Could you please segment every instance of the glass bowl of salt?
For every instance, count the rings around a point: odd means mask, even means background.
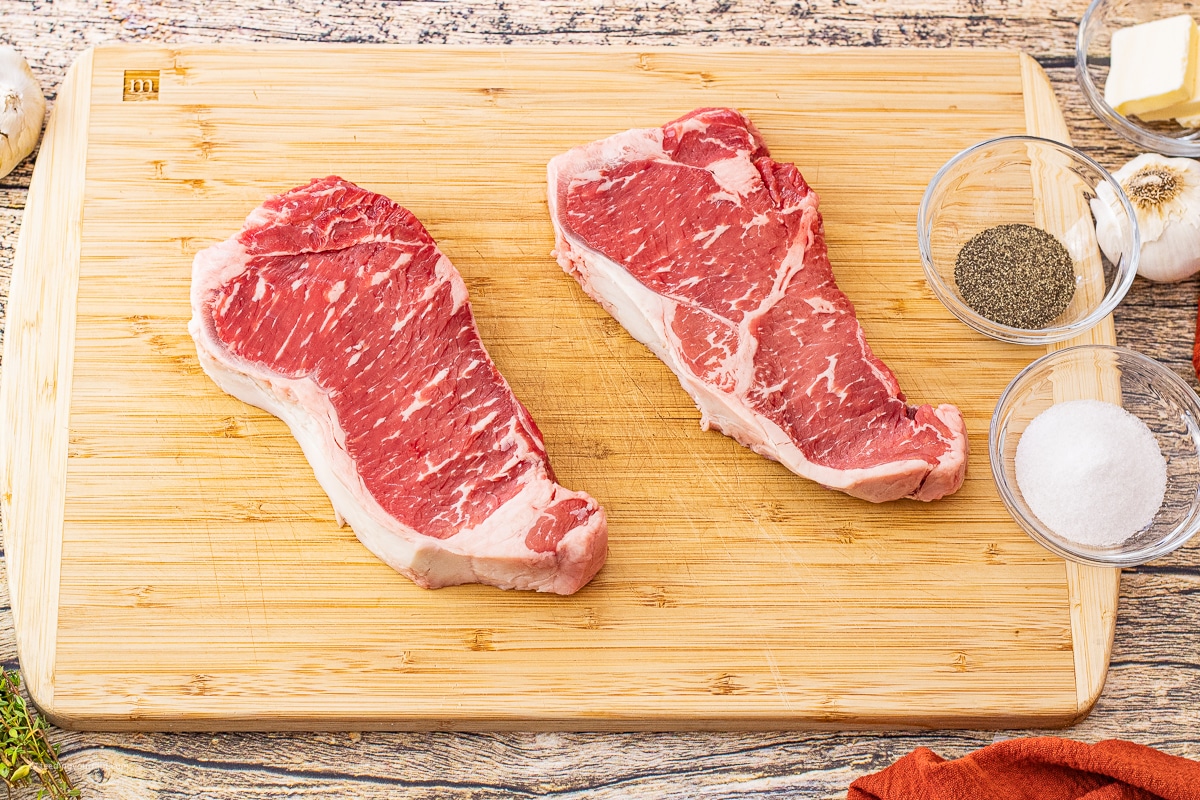
[[[1178,375],[1155,360],[1128,349],[1104,345],[1082,345],[1049,353],[1033,362],[1013,379],[998,401],[990,426],[989,451],[994,479],[1003,502],[1017,523],[1036,541],[1062,557],[1085,564],[1108,567],[1136,566],[1158,558],[1185,544],[1200,528],[1200,399]]]
[[[918,210],[918,243],[928,286],[954,316],[980,333],[1004,341],[1034,346],[1062,341],[1081,334],[1108,316],[1129,290],[1136,274],[1140,243],[1135,213],[1119,184],[1097,162],[1066,144],[1031,136],[1009,136],[983,142],[958,153],[939,170],[928,185]]]

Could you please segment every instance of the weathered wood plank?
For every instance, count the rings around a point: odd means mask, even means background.
[[[563,734],[452,735],[448,734],[132,735],[56,733],[68,769],[90,797],[137,798],[327,797],[340,796],[443,798],[534,796],[664,798],[841,796],[854,776],[877,770],[920,744],[953,758],[999,738],[1041,731],[936,733],[605,735]],[[839,0],[686,3],[608,2],[581,7],[567,2],[335,2],[331,0],[269,1],[250,9],[234,0],[162,0],[79,0],[73,3],[0,0],[1,40],[25,51],[50,97],[78,52],[99,41],[278,41],[307,40],[380,42],[658,44],[672,43],[967,46],[1020,48],[1033,54],[1047,69],[1076,144],[1113,169],[1137,152],[1093,117],[1074,81],[1072,60],[1075,26],[1085,4],[1076,0],[1062,8],[1051,0],[937,0],[925,3]],[[1087,741],[1127,737],[1185,757],[1200,758],[1200,542],[1124,575],[1115,643],[1105,691],[1092,715],[1064,734]],[[1189,361],[1199,281],[1157,287],[1140,279],[1115,315],[1119,342],[1161,359],[1197,386]],[[31,171],[28,162],[0,182],[0,298],[6,298],[12,251]],[[0,659],[12,666],[15,648],[5,582],[0,590]]]

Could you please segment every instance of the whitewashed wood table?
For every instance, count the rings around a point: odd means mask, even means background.
[[[88,798],[377,797],[456,798],[550,797],[632,798],[839,797],[858,775],[880,769],[919,745],[953,758],[998,739],[1046,731],[624,734],[509,733],[505,734],[98,734],[52,731],[67,769]],[[15,45],[29,59],[51,99],[69,64],[88,46],[114,40],[157,42],[310,41],[521,45],[531,43],[589,44],[886,47],[1014,47],[1032,54],[1048,72],[1077,144],[1113,170],[1136,152],[1093,117],[1073,79],[1074,30],[1086,4],[1028,0],[932,0],[923,3],[870,0],[714,0],[697,4],[633,2],[388,2],[384,0],[261,0],[253,5],[229,0],[0,0],[0,43]],[[1154,564],[1124,572],[1114,648],[1104,694],[1088,719],[1060,734],[1087,741],[1120,737],[1200,760],[1200,547],[1200,541]],[[1116,315],[1119,342],[1164,361],[1196,386],[1190,363],[1198,281],[1156,287],[1139,279]],[[0,326],[11,275],[12,256],[33,164],[28,162],[0,182]],[[15,667],[16,656],[6,584],[0,607],[0,661]]]

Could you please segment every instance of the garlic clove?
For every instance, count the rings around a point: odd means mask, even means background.
[[[26,157],[32,152],[39,138],[45,113],[45,99],[38,83],[24,58],[13,48],[0,45],[0,178],[6,176]]]
[[[1186,279],[1200,270],[1200,228],[1184,223],[1190,231],[1175,230],[1168,236],[1153,242],[1148,242],[1143,245],[1137,272],[1153,282],[1174,282]]]
[[[1137,273],[1152,281],[1171,282],[1182,280],[1200,271],[1200,163],[1187,158],[1168,158],[1149,152],[1138,156],[1112,174],[1134,207],[1142,242]],[[1097,197],[1091,203],[1096,222],[1097,242],[1111,261],[1117,261],[1120,237],[1117,221],[1121,218],[1120,205],[1114,192],[1105,184],[1097,186]]]
[[[1128,229],[1130,221],[1123,208],[1115,190],[1105,181],[1096,186],[1097,197],[1093,198],[1090,203],[1096,223],[1096,240],[1105,257],[1116,265],[1125,254],[1125,243],[1131,239]]]

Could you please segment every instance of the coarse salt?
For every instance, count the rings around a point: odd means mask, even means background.
[[[1114,404],[1096,400],[1077,400],[1057,403],[1037,416],[1025,429],[1016,449],[1015,466],[1017,483],[1028,506],[1037,518],[1055,533],[1079,544],[1108,547],[1122,542],[1151,523],[1164,499],[1167,475],[1166,463],[1155,437],[1142,420]]]

